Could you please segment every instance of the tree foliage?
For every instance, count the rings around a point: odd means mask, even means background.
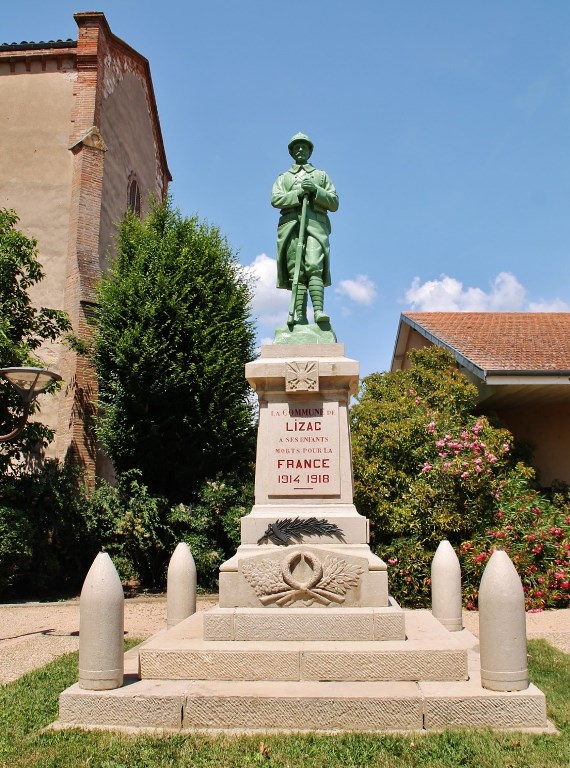
[[[39,309],[33,306],[28,290],[43,279],[44,274],[38,258],[36,239],[28,237],[16,228],[19,216],[12,210],[0,209],[0,367],[36,366],[39,362],[33,353],[47,340],[55,341],[64,332],[71,328],[66,314],[62,311],[43,307]],[[0,474],[5,472],[11,461],[20,458],[22,454],[40,445],[45,446],[53,437],[53,432],[41,423],[35,421],[29,423],[18,438],[7,443],[0,443]],[[0,433],[9,433],[17,423],[22,413],[22,401],[9,383],[0,379]]]
[[[130,214],[120,226],[117,255],[108,276],[102,280],[98,295],[97,327],[94,344],[94,360],[99,380],[99,396],[102,413],[99,435],[119,474],[135,469],[142,472],[142,481],[152,493],[162,495],[173,503],[188,502],[203,481],[251,462],[253,445],[252,418],[249,389],[244,377],[244,364],[254,356],[254,330],[248,314],[252,290],[228,243],[215,226],[181,215],[169,201],[154,206],[149,216],[143,221]]]
[[[47,460],[33,469],[17,464],[2,479],[0,486],[0,594],[31,596],[62,594],[77,592],[98,549],[97,536],[90,536],[84,517],[89,504],[78,469],[70,465],[60,465],[56,460]]]
[[[543,583],[570,584],[566,576],[570,517],[566,500],[562,495],[554,505],[533,487],[534,471],[522,461],[509,431],[476,414],[477,390],[457,369],[453,357],[441,348],[433,347],[411,352],[409,370],[368,376],[363,383],[359,403],[352,409],[352,436],[356,502],[360,511],[371,519],[373,547],[391,566],[391,586],[396,597],[409,605],[425,605],[429,600],[429,580],[431,560],[440,540],[448,539],[463,560],[465,601],[474,607],[481,570],[493,549],[507,544],[525,584],[529,606],[545,606]],[[567,605],[570,589],[565,588],[549,604]],[[533,546],[517,548],[513,542],[528,535]],[[537,546],[536,536],[543,537],[544,546]],[[533,509],[540,509],[539,522]]]
[[[53,437],[53,431],[39,421],[31,421],[17,438],[0,444],[0,593],[6,593],[15,588],[22,594],[37,594],[54,589],[76,589],[84,572],[85,556],[91,553],[86,540],[82,514],[82,488],[74,468],[61,468],[56,461],[48,460],[37,466],[21,460],[30,452],[46,446]],[[69,320],[63,311],[43,307],[38,309],[33,304],[28,291],[45,277],[38,259],[37,240],[28,237],[16,228],[18,217],[14,211],[2,209],[0,213],[0,367],[36,366],[41,364],[34,354],[45,341],[54,341],[71,328]],[[19,396],[7,381],[0,379],[0,434],[9,433],[20,419],[23,406]],[[30,410],[38,412],[37,405]]]
[[[115,486],[102,482],[93,492],[85,509],[86,526],[91,536],[95,537],[110,555],[123,581],[135,581],[146,588],[163,589],[165,585],[168,563],[178,542],[186,541],[190,547],[197,568],[198,584],[201,589],[213,590],[217,588],[218,571],[222,562],[233,554],[240,541],[240,518],[248,512],[253,502],[253,483],[244,481],[243,475],[237,476],[227,475],[224,479],[208,480],[196,491],[194,504],[172,504],[164,497],[150,494],[149,490],[140,480],[140,472],[134,470],[122,474]]]

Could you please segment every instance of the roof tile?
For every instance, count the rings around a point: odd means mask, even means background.
[[[403,318],[407,317],[478,366],[487,371],[570,371],[570,313],[517,313],[499,312],[495,313],[449,312],[420,312],[416,313],[404,313]]]

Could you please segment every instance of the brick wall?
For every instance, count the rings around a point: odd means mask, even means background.
[[[107,243],[101,239],[101,226],[106,156],[105,136],[100,133],[104,100],[110,98],[126,72],[134,73],[144,89],[153,137],[155,160],[155,188],[149,191],[164,197],[170,179],[158,119],[148,61],[112,34],[102,13],[82,13],[74,15],[79,28],[77,50],[77,81],[70,142],[74,155],[71,214],[65,301],[75,331],[82,340],[89,341],[92,332],[89,320],[96,297],[95,289],[105,257],[104,250]],[[67,384],[61,403],[59,424],[68,434],[66,456],[81,464],[85,471],[88,484],[93,485],[97,466],[97,448],[92,424],[97,413],[97,384],[95,372],[85,359],[70,351],[66,355],[64,376]],[[119,220],[126,210],[126,194],[124,201],[117,201],[113,221]],[[128,179],[125,174],[125,194]]]

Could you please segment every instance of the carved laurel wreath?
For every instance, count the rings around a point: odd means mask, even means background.
[[[300,541],[304,535],[314,535],[332,537],[342,539],[343,535],[343,531],[336,525],[323,518],[319,519],[313,517],[304,519],[297,518],[293,519],[287,518],[278,520],[274,523],[269,524],[264,534],[257,542],[259,544],[269,540],[278,545],[287,545],[293,540]]]
[[[343,603],[349,589],[357,585],[363,570],[359,565],[352,565],[341,559],[329,555],[322,563],[315,554],[307,552],[292,552],[280,562],[266,559],[242,563],[242,573],[264,605],[274,603],[280,606],[287,606],[299,600],[304,601],[308,606],[315,602],[328,606],[332,602]],[[292,572],[303,560],[312,572],[307,581],[301,581],[295,578]]]

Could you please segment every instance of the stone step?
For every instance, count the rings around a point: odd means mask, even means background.
[[[515,730],[520,727],[525,728],[548,728],[551,732],[556,731],[546,720],[546,702],[544,694],[532,683],[527,690],[512,692],[497,692],[482,688],[478,677],[471,677],[467,681],[442,682],[419,682],[418,686],[424,701],[424,727],[428,730],[436,730],[450,727],[473,728],[491,727],[498,729]]]
[[[252,641],[269,640],[284,641],[307,640],[339,641],[360,640],[405,640],[405,619],[403,610],[390,597],[390,606],[382,608],[214,608],[204,614],[203,639],[216,641],[227,640]]]
[[[189,692],[184,709],[183,724],[184,728],[305,729],[310,722],[312,730],[341,730],[420,729],[423,725],[423,709],[422,698],[416,685],[412,683],[317,683],[313,682],[272,684],[264,681],[260,683],[248,683],[238,687],[234,683],[204,684]]]
[[[463,633],[448,633],[428,612],[419,612],[410,622],[408,640],[390,641],[231,641],[211,641],[203,639],[204,614],[196,614],[170,630],[159,634],[140,648],[140,676],[146,679],[195,680],[290,681],[378,681],[461,680],[467,678],[467,648],[476,641],[470,633],[466,642]],[[321,612],[324,619],[329,611]],[[288,611],[280,611],[284,618]]]
[[[53,727],[86,727],[127,729],[133,731],[148,729],[172,730],[253,731],[281,730],[348,731],[438,730],[448,727],[486,727],[547,733],[557,732],[546,718],[545,696],[533,684],[525,691],[509,693],[484,690],[480,684],[480,663],[476,638],[467,631],[449,633],[426,611],[406,612],[407,641],[345,643],[359,649],[342,655],[342,661],[353,665],[357,679],[339,681],[301,680],[297,679],[271,680],[140,679],[136,671],[148,651],[164,653],[179,648],[182,638],[210,651],[232,649],[239,652],[269,646],[272,665],[279,665],[282,652],[304,650],[318,678],[322,664],[331,662],[330,654],[337,651],[338,642],[275,643],[215,642],[202,640],[202,620],[195,616],[170,630],[165,630],[126,654],[125,668],[129,673],[122,688],[110,691],[86,691],[75,684],[60,695],[60,719]],[[411,660],[418,649],[426,649],[430,642],[444,651],[463,651],[467,656],[468,680],[442,681],[359,681],[364,665],[368,663],[366,675],[375,674],[367,654],[383,649],[390,652],[408,649]],[[205,654],[199,660],[207,665],[212,663]]]
[[[529,729],[552,733],[553,728],[547,722],[544,696],[533,684],[525,692],[499,693],[485,690],[472,681],[451,683],[373,682],[323,682],[163,681],[141,680],[112,691],[85,691],[74,685],[60,695],[60,718],[54,727],[72,727],[77,726],[140,729],[153,728],[183,730],[205,729],[250,731],[255,730],[278,730],[347,731],[438,730],[444,727],[490,727],[514,730]]]
[[[251,643],[218,644],[218,649],[202,643],[177,650],[143,648],[140,655],[140,676],[145,679],[241,680],[248,681],[260,680],[289,681],[309,680],[322,681],[416,681],[423,680],[444,681],[459,680],[467,678],[467,662],[465,650],[408,649],[404,650],[378,650],[367,643],[334,643],[334,649],[323,650],[319,643],[296,644],[297,648],[290,648],[292,644],[264,643],[254,648]]]

